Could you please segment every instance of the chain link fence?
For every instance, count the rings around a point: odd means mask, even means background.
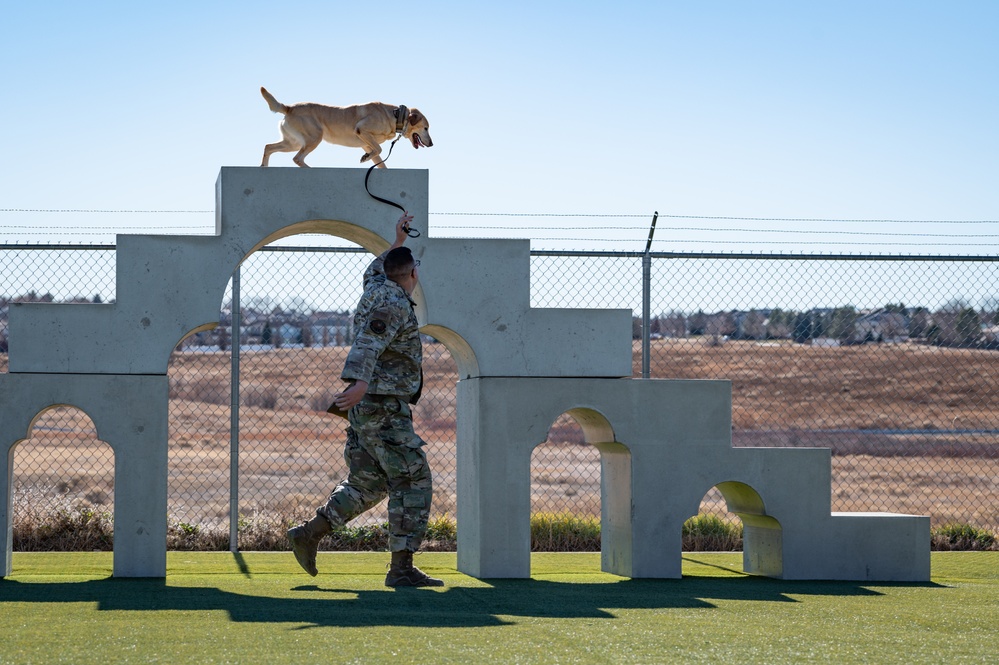
[[[532,307],[633,308],[634,377],[731,379],[733,394],[733,441],[735,446],[823,446],[833,450],[833,510],[927,513],[935,525],[958,522],[999,529],[999,259],[990,257],[903,257],[532,251]],[[220,305],[220,328],[186,338],[173,353],[169,366],[170,402],[169,510],[173,519],[195,525],[228,525],[231,511],[307,517],[343,475],[344,421],[325,414],[352,336],[351,317],[370,255],[359,248],[270,246],[247,258]],[[96,507],[113,505],[113,455],[84,413],[62,406],[44,413],[14,454],[15,514],[45,496],[73,496]],[[6,350],[6,317],[11,300],[114,302],[113,246],[0,246],[0,349]],[[600,459],[570,416],[558,417],[532,458],[533,510],[600,515]],[[434,515],[456,515],[455,424],[456,364],[442,344],[425,339],[426,390],[413,415],[435,471]],[[720,494],[710,490],[701,510],[726,514]],[[368,521],[384,521],[384,504],[367,515]],[[6,371],[6,354],[0,352],[0,371]]]

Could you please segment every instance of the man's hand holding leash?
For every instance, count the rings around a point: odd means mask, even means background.
[[[397,222],[396,227],[396,239],[390,249],[394,249],[403,246],[406,240],[410,235],[411,229],[410,224],[413,220],[413,216],[404,211],[402,215]]]

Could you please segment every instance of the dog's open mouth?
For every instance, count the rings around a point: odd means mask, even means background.
[[[424,144],[421,138],[418,133],[413,133],[411,138],[412,144],[414,149],[418,149],[421,147],[428,147],[432,146],[432,140],[428,144]]]

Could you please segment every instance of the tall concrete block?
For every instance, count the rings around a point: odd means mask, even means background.
[[[530,450],[544,438],[544,432],[536,432],[543,438],[537,439],[529,433],[510,426],[516,416],[501,402],[492,402],[488,383],[479,378],[462,380],[458,382],[457,509],[458,537],[457,557],[459,570],[476,577],[501,578],[528,577],[530,568]]]
[[[525,240],[430,239],[415,251],[421,261],[420,278],[426,309],[424,330],[444,342],[457,360],[460,379],[480,376],[629,377],[632,371],[631,309],[559,309],[530,307],[530,243]]]

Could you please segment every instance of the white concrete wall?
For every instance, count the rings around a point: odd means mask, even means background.
[[[422,263],[417,313],[424,330],[446,343],[458,363],[458,459],[459,569],[479,577],[526,577],[530,571],[530,456],[559,414],[569,413],[582,425],[588,442],[602,450],[603,570],[633,577],[679,577],[680,529],[710,487],[717,486],[746,525],[746,571],[795,579],[927,580],[929,575],[929,519],[921,516],[831,515],[829,450],[731,448],[731,402],[728,382],[631,380],[631,310],[531,309],[529,241],[436,238],[428,217],[428,172],[392,169],[373,173],[370,186],[379,195],[403,203],[425,234],[408,243]],[[118,236],[116,303],[103,305],[20,304],[10,308],[9,374],[0,375],[0,449],[8,460],[0,484],[0,573],[11,573],[10,481],[13,446],[29,435],[32,419],[53,404],[71,404],[87,412],[116,456],[115,576],[165,576],[167,447],[167,363],[176,344],[191,332],[215,326],[231,272],[253,251],[279,238],[303,232],[336,234],[379,254],[393,239],[398,210],[368,197],[363,184],[366,169],[225,168],[216,182],[215,236]]]

